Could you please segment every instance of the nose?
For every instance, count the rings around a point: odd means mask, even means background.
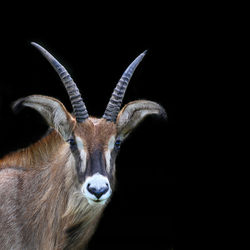
[[[107,183],[106,184],[106,185],[102,187],[98,187],[98,188],[94,186],[91,186],[90,182],[87,186],[87,190],[92,194],[96,196],[97,198],[98,199],[109,190],[109,187]]]

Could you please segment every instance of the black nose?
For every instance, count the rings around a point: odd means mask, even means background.
[[[92,194],[96,196],[98,199],[109,190],[109,187],[107,183],[106,186],[99,188],[97,188],[93,186],[91,186],[90,182],[87,186],[87,190]]]

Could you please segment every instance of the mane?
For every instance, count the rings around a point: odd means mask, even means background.
[[[38,141],[31,145],[27,147],[14,152],[9,153],[0,160],[0,169],[12,167],[30,169],[39,168],[43,167],[45,163],[51,163],[51,161],[57,158],[60,147],[67,147],[67,143],[64,142],[62,138],[56,130],[52,129],[42,138]]]

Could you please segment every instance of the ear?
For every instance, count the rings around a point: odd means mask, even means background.
[[[61,102],[54,98],[40,95],[32,95],[27,97],[18,99],[12,106],[14,110],[15,111],[19,110],[24,106],[30,107],[36,110],[37,111],[44,117],[48,124],[50,126],[57,130],[64,139],[66,141],[68,140],[74,127],[76,122],[74,118],[69,113]]]
[[[118,115],[117,120],[117,128],[118,134],[121,138],[122,139],[126,138],[139,123],[146,117],[153,114],[160,115],[166,118],[167,116],[165,111],[164,108],[155,102],[143,100],[141,100],[137,101],[131,102],[124,106],[123,108]]]

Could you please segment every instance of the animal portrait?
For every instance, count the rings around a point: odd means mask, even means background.
[[[90,116],[84,97],[87,93],[81,94],[80,89],[64,66],[46,49],[37,43],[31,42],[32,46],[46,59],[58,75],[62,83],[60,87],[64,87],[72,107],[72,112],[67,110],[64,104],[57,98],[38,94],[21,97],[13,103],[12,108],[21,115],[23,108],[29,108],[36,111],[48,125],[48,130],[42,138],[28,146],[9,153],[0,159],[0,249],[24,249],[29,250],[40,249],[44,250],[75,249],[86,249],[90,240],[97,228],[105,209],[110,202],[117,185],[116,176],[116,160],[122,144],[147,116],[167,118],[166,111],[159,103],[143,99],[132,101],[124,105],[123,100],[130,81],[137,68],[147,52],[145,51],[138,55],[128,66],[117,83],[101,117]],[[157,157],[148,154],[148,158]]]

